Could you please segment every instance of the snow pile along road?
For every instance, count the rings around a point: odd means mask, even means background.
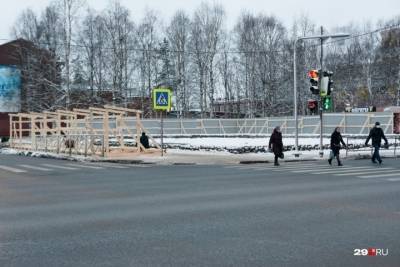
[[[263,137],[247,137],[243,138],[239,137],[207,137],[185,138],[172,138],[168,137],[164,139],[164,146],[171,149],[190,150],[194,151],[198,150],[213,151],[225,151],[236,154],[247,153],[264,153],[267,151],[268,147],[269,138]],[[299,150],[304,151],[319,150],[319,137],[311,137],[309,138],[299,138]],[[348,142],[348,146],[350,150],[369,149],[364,146],[365,139],[361,138],[351,138]],[[294,150],[295,142],[295,138],[291,137],[285,138],[284,136],[283,141],[285,151],[289,151]],[[329,149],[330,145],[330,138],[323,138],[324,149]],[[162,143],[159,138],[155,140],[159,143]],[[347,142],[346,137],[343,141]]]

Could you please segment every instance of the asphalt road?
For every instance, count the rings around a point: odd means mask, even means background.
[[[76,162],[5,155],[0,155],[0,266],[228,266],[400,266],[400,172],[399,160],[387,159],[381,167],[368,161],[344,161],[345,167],[327,166],[326,162],[309,162],[283,163],[278,169],[270,164],[218,166],[193,165],[181,166],[143,166]],[[388,256],[354,256],[355,249],[382,248]]]

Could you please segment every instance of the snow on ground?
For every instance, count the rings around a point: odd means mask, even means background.
[[[185,138],[176,138],[166,137],[164,139],[164,143],[167,148],[190,150],[197,150],[201,149],[212,150],[226,150],[233,153],[265,152],[263,151],[268,148],[269,138],[261,137],[248,137],[244,138],[238,137],[207,137]],[[319,149],[320,140],[318,137],[306,138],[303,137],[298,140],[299,150],[312,150]],[[346,137],[343,141],[348,142],[350,148],[359,148],[363,146],[365,139],[350,138],[348,141]],[[291,137],[287,137],[282,140],[286,151],[290,150],[294,150],[295,142],[295,138]],[[330,140],[329,138],[323,138],[323,143],[325,148],[329,148]],[[161,140],[157,137],[156,141],[160,144]]]
[[[200,156],[209,155],[219,155],[219,156],[236,154],[245,155],[254,155],[267,153],[269,138],[267,137],[249,136],[245,137],[164,137],[164,147],[174,154],[179,155],[196,155]],[[365,147],[365,137],[355,136],[348,137],[350,138],[345,137],[344,140],[348,145],[349,150],[342,150],[341,154],[356,155],[368,155],[372,152],[370,147]],[[299,150],[302,155],[313,156],[318,156],[320,138],[317,136],[303,137],[299,137]],[[62,158],[66,155],[58,155],[54,153],[34,152],[21,151],[10,149],[3,149],[0,153],[17,154],[41,157],[58,157]],[[294,137],[283,136],[283,141],[284,147],[287,154],[293,154],[295,141]],[[391,145],[389,150],[382,149],[382,154],[393,155],[398,154],[399,150],[394,144],[399,144],[398,139],[395,143],[394,137],[388,137],[389,141]],[[325,155],[329,154],[329,150],[330,138],[324,138],[323,140]],[[135,146],[135,140],[126,138],[125,141]],[[74,156],[78,160],[85,157],[81,156]],[[110,144],[114,142],[118,144],[117,140],[110,140]],[[155,139],[160,145],[161,141],[160,138]]]
[[[233,137],[235,138],[228,137],[224,138],[212,137],[201,137],[199,138],[164,138],[164,144],[176,145],[190,145],[193,147],[207,147],[230,148],[253,147],[257,147],[268,146],[269,138],[261,138],[257,137],[251,138],[245,138]],[[311,146],[319,144],[319,139],[307,138],[299,138],[299,144],[304,145],[311,145]],[[283,142],[285,146],[294,145],[296,140],[293,138],[284,138]],[[323,143],[329,143],[329,139],[324,138]],[[159,143],[161,143],[159,138],[155,140]]]
[[[60,154],[47,152],[39,151],[34,151],[20,150],[9,148],[1,148],[0,150],[0,154],[15,155],[28,156],[32,157],[47,158],[67,159],[80,160],[84,160],[85,158],[84,156],[78,155],[72,155],[72,157],[67,156],[67,154]]]

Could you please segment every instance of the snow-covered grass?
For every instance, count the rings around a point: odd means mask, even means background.
[[[199,138],[164,138],[164,143],[170,145],[190,145],[193,147],[207,147],[230,148],[238,148],[251,146],[255,147],[259,147],[268,146],[269,138],[262,138],[256,137],[252,138],[228,137],[224,138],[212,137],[203,137]],[[305,146],[310,144],[311,146],[319,144],[319,139],[315,138],[300,138],[298,143]],[[290,146],[295,144],[295,138],[284,138],[283,142],[285,146]],[[330,139],[324,138],[323,141],[324,143],[328,143]],[[158,137],[157,142],[161,142]]]
[[[237,154],[244,153],[251,153],[266,152],[268,146],[269,138],[263,137],[248,137],[244,138],[236,137],[207,137],[185,138],[176,138],[166,137],[164,140],[164,144],[166,148],[188,150],[226,151]],[[300,151],[304,151],[319,150],[319,146],[320,140],[317,135],[309,138],[301,137],[298,142]],[[364,145],[366,138],[354,137],[344,138],[344,140],[348,145],[349,150],[364,150],[369,151],[370,149]],[[283,142],[285,151],[289,151],[294,150],[295,142],[295,138],[291,137],[284,137]],[[323,138],[323,143],[324,149],[329,149],[330,145],[330,138]],[[389,141],[394,147],[395,139],[389,139]],[[156,141],[160,143],[162,142],[158,137]]]

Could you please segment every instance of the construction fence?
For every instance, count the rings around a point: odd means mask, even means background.
[[[295,135],[295,121],[293,117],[270,117],[266,118],[242,119],[164,119],[164,135],[202,135],[207,136],[252,135],[270,135],[276,126],[280,126],[281,130],[284,135]],[[323,115],[323,133],[332,133],[335,127],[341,127],[343,135],[368,135],[370,128],[374,125],[376,121],[379,121],[383,130],[387,134],[393,133],[393,113],[389,112],[375,113],[327,113]],[[299,126],[299,135],[308,135],[319,134],[320,130],[320,120],[319,116],[299,116],[298,120]],[[160,135],[160,120],[154,120],[146,119],[141,121],[145,128],[153,135]],[[127,123],[133,126],[135,123],[135,118],[128,118]]]

